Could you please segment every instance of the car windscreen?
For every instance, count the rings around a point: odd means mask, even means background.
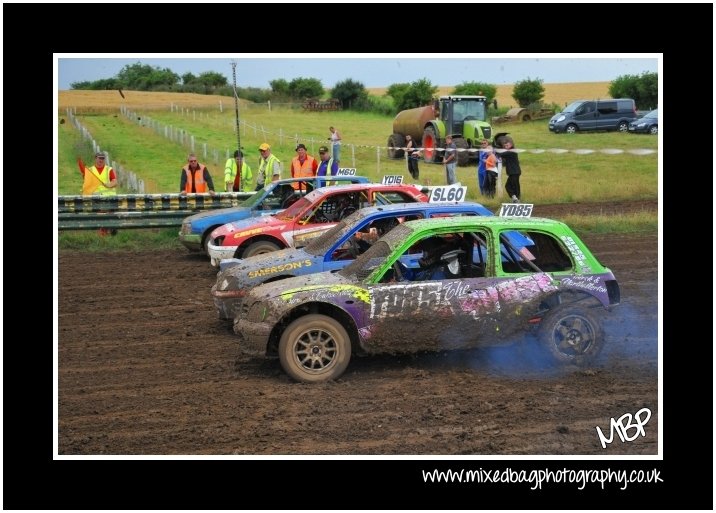
[[[653,110],[643,117],[646,117],[644,118],[654,119],[658,118],[658,112],[657,110]]]
[[[575,101],[568,105],[568,106],[564,108],[562,112],[575,112],[577,108],[578,108],[585,102],[581,101]]]
[[[323,194],[320,190],[316,190],[299,199],[286,209],[276,215],[277,218],[282,219],[290,220],[294,219],[312,204],[319,202]]]
[[[311,255],[316,256],[325,254],[335,242],[351,231],[355,225],[365,215],[359,210],[340,221],[338,224],[326,231],[321,235],[311,241],[308,245],[303,248],[305,252]]]
[[[412,233],[412,229],[403,224],[397,226],[386,234],[355,260],[337,273],[354,280],[362,280],[368,277],[383,261],[391,252],[393,248]]]
[[[268,188],[257,191],[256,193],[242,201],[239,205],[242,207],[252,207],[258,204],[261,200],[267,193],[269,190]]]

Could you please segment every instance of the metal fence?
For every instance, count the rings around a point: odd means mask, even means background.
[[[132,194],[111,196],[58,196],[58,230],[76,230],[104,228],[144,228],[180,226],[184,218],[202,211],[238,206],[245,199],[255,194],[250,192],[239,193],[197,194],[159,194],[137,195]]]

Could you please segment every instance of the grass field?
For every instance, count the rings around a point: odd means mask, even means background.
[[[232,98],[188,94],[124,92],[124,99],[115,91],[60,91],[59,98],[61,107],[77,106],[80,121],[113,159],[145,180],[147,192],[178,192],[180,172],[189,149],[120,114],[118,105],[123,104],[133,107],[146,125],[148,117],[159,123],[185,130],[195,138],[200,159],[205,161],[215,181],[221,184],[225,157],[236,145],[234,108]],[[258,144],[267,140],[286,167],[295,154],[295,141],[306,142],[310,154],[317,155],[318,146],[327,142],[328,126],[336,125],[343,134],[342,167],[357,167],[358,173],[377,179],[386,174],[401,174],[410,182],[405,162],[387,159],[385,147],[392,125],[392,117],[346,111],[332,112],[306,112],[282,108],[250,107],[242,105],[241,120],[246,124],[241,133],[241,141],[249,163],[256,169]],[[539,154],[521,153],[523,200],[531,202],[561,202],[656,198],[658,188],[657,155],[555,153],[549,151]],[[616,133],[553,134],[548,131],[546,119],[533,122],[498,126],[496,130],[510,132],[520,149],[657,149],[658,137]],[[75,159],[78,154],[91,163],[91,149],[80,141],[77,132],[68,122],[58,127],[58,193],[77,194],[82,186]],[[421,183],[444,184],[443,166],[421,163]],[[458,168],[458,178],[468,186],[468,199],[478,199],[475,166]],[[585,84],[576,84],[574,97],[595,97],[581,88]],[[185,106],[184,110],[170,112],[170,104]],[[212,149],[204,160],[202,154],[203,144]],[[500,199],[483,201],[488,207],[499,204]],[[218,102],[220,98],[224,109],[220,112]],[[64,107],[59,114],[63,118]]]

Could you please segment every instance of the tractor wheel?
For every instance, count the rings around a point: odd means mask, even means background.
[[[461,139],[454,139],[454,142],[457,149],[456,160],[458,166],[464,166],[468,165],[470,158],[470,153],[467,151],[459,151],[468,149],[468,144],[465,139],[459,138]]]
[[[422,139],[423,155],[424,161],[429,163],[438,161],[438,154],[441,153],[437,149],[440,145],[439,139],[437,136],[433,127],[427,127],[424,131]]]
[[[389,158],[396,159],[402,159],[404,156],[404,149],[396,149],[405,147],[405,137],[401,134],[397,133],[393,133],[388,139],[388,154]]]

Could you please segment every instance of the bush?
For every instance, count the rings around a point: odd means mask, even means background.
[[[392,116],[397,115],[397,110],[391,97],[387,96],[376,96],[370,95],[362,101],[359,107],[353,105],[352,110],[357,110],[376,113],[376,114]]]
[[[315,98],[321,98],[324,93],[324,89],[320,80],[313,78],[306,78],[301,77],[294,79],[287,85],[291,96],[296,99]]]
[[[424,78],[419,80],[415,81],[410,84],[393,84],[389,87],[387,92],[393,99],[397,112],[430,104],[433,97],[438,90],[438,86],[433,86],[429,80]]]
[[[544,96],[545,91],[543,85],[543,81],[540,79],[530,79],[529,77],[525,80],[516,82],[513,89],[512,97],[517,102],[519,106],[525,108],[533,103],[540,102]]]
[[[497,90],[496,86],[491,84],[476,82],[464,82],[454,88],[452,94],[457,95],[484,95],[487,99],[487,103],[490,104],[496,96]]]
[[[652,110],[658,106],[658,77],[657,73],[649,72],[644,72],[641,76],[633,75],[623,75],[616,78],[609,86],[609,93],[612,98],[631,98],[635,100],[637,107],[642,110]]]
[[[341,104],[344,109],[349,108],[361,110],[365,110],[364,106],[369,105],[367,99],[369,94],[361,82],[353,81],[352,79],[348,79],[337,83],[331,92],[332,97],[340,100]]]

